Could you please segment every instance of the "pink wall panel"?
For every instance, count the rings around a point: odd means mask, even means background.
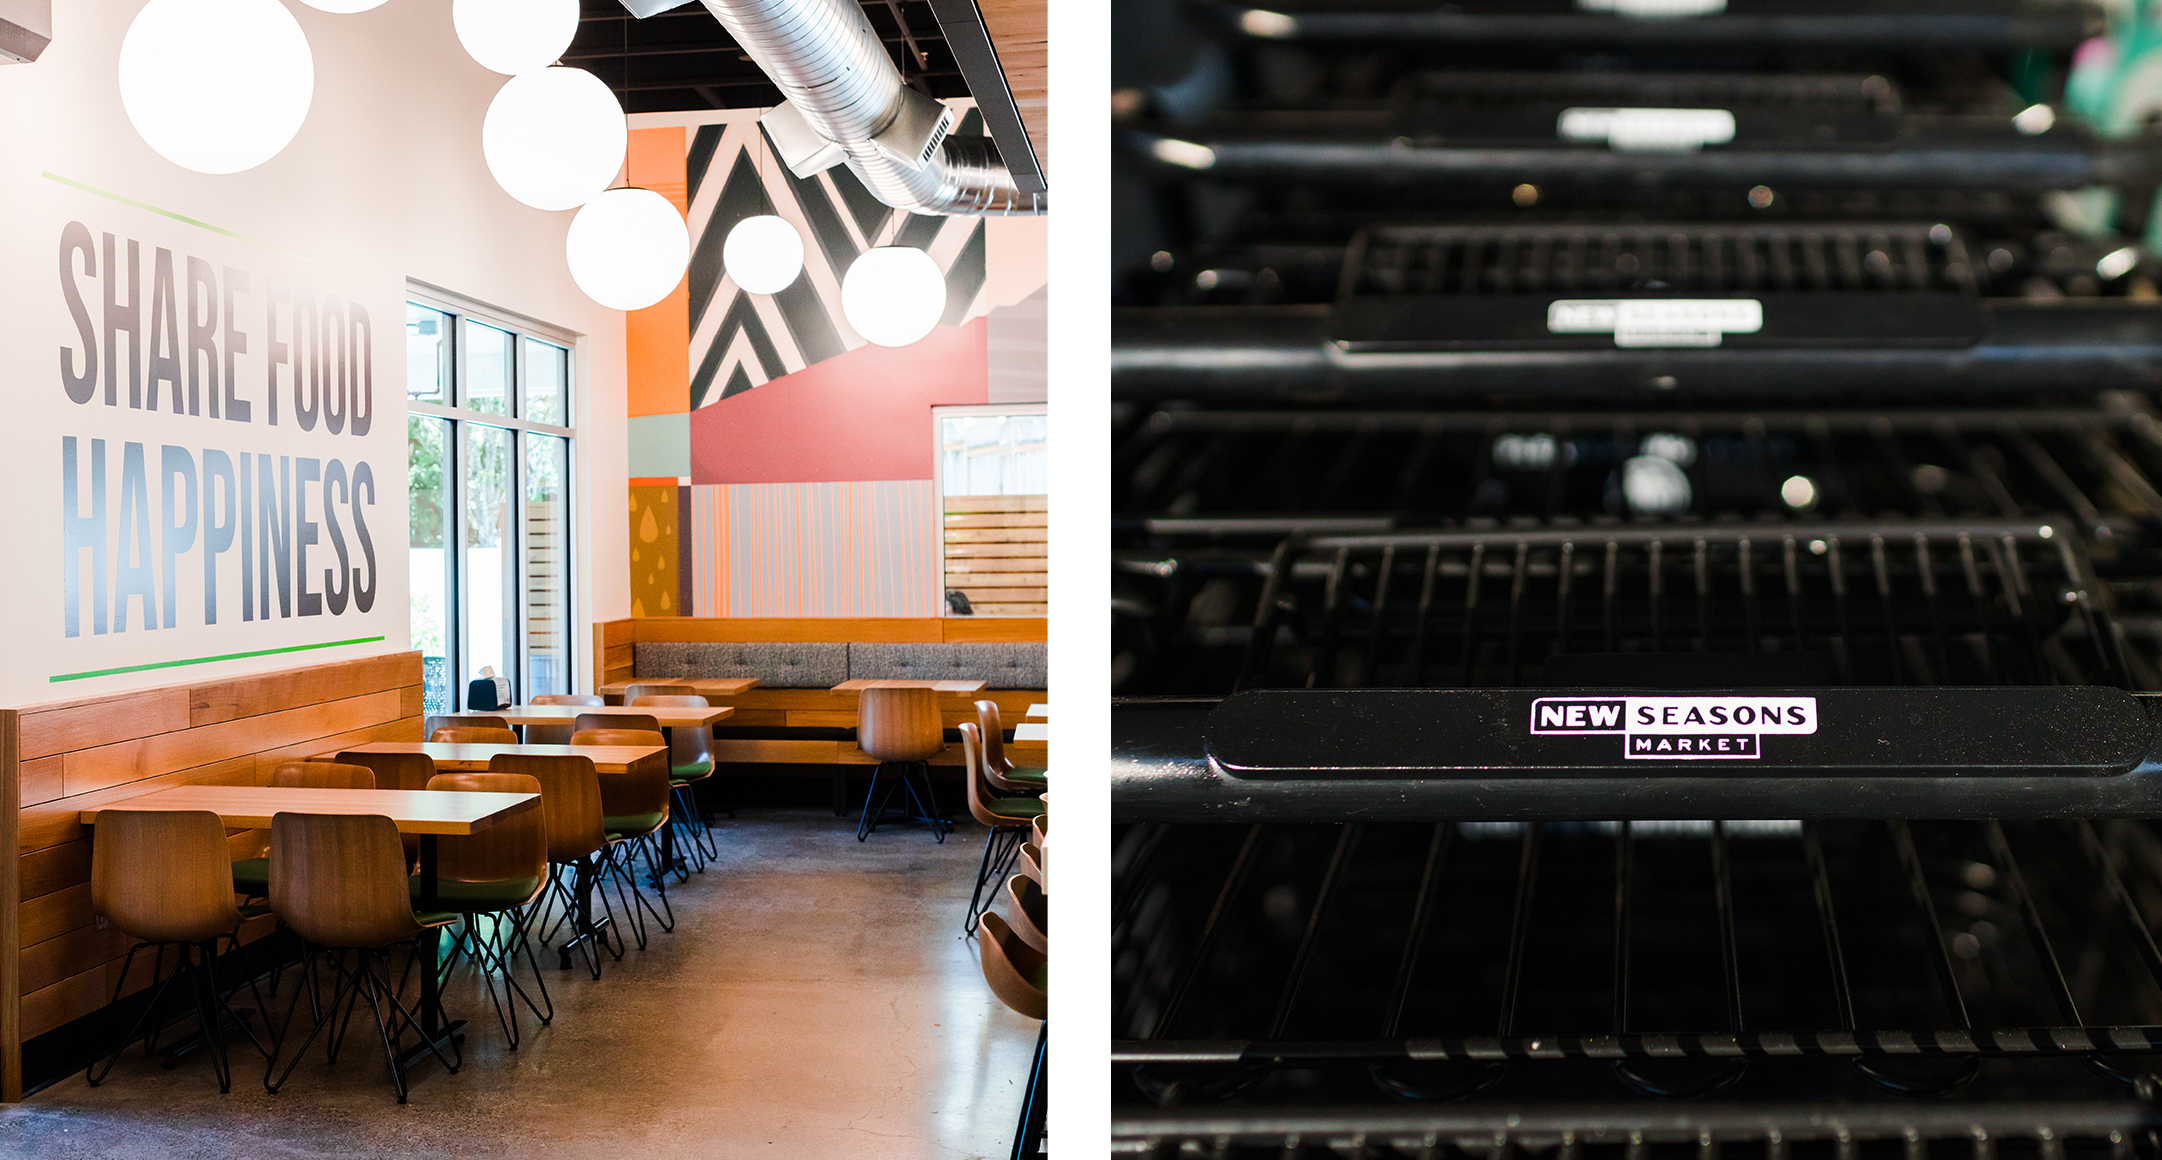
[[[930,335],[905,349],[865,345],[690,413],[692,483],[713,484],[926,480],[933,478],[933,435],[929,409],[936,405],[980,404],[987,401],[986,321],[980,318],[958,327],[936,327]]]

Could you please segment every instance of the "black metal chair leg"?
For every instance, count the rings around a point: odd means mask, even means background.
[[[1047,1038],[1048,1021],[1039,1027],[1039,1036],[1020,1114],[1017,1120],[1010,1160],[1028,1160],[1040,1154],[1045,1131]]]

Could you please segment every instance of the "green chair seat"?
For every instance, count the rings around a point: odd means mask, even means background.
[[[235,893],[247,897],[268,897],[269,869],[267,858],[251,858],[235,861],[232,865],[232,875]]]
[[[437,905],[458,913],[480,913],[497,911],[521,905],[530,899],[542,884],[538,877],[529,876],[518,879],[487,881],[438,880]],[[422,883],[417,875],[409,878],[410,895],[417,903],[422,893]]]
[[[714,763],[708,760],[673,765],[671,771],[671,782],[681,783],[703,779],[714,772]]]
[[[990,813],[1001,817],[1022,819],[1040,817],[1046,812],[1043,804],[1039,799],[1020,797],[1002,797],[993,799],[986,803],[986,807]]]
[[[1048,966],[1047,962],[1029,971],[1028,980],[1032,986],[1041,991],[1048,993],[1048,984],[1047,980]]]
[[[664,823],[665,815],[658,812],[644,814],[621,816],[608,816],[603,818],[603,829],[612,838],[642,835],[658,829]]]
[[[273,913],[267,905],[253,904],[243,904],[238,909],[244,920],[269,915]]]
[[[1025,767],[1014,767],[1010,772],[1004,775],[1004,780],[1020,783],[1026,783],[1040,786],[1047,784],[1047,770],[1043,768]]]

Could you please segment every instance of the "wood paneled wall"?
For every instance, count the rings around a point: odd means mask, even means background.
[[[1041,617],[1048,613],[1048,496],[949,496],[944,499],[943,557],[945,590],[962,592],[979,615]]]
[[[973,616],[969,617],[870,618],[728,618],[648,617],[595,623],[595,653],[599,674],[593,686],[632,679],[634,642],[690,641],[797,642],[1039,642],[1047,640],[1047,620],[1042,617]]]
[[[101,1008],[109,1000],[130,941],[115,929],[98,930],[90,902],[91,832],[78,821],[80,809],[181,784],[265,784],[275,764],[373,740],[418,740],[422,721],[422,664],[417,651],[229,679],[0,710],[0,768],[9,787],[18,857],[6,912],[17,928],[0,972],[0,1077],[7,1099],[20,1099],[19,1043]],[[233,856],[254,856],[261,841],[260,831],[234,832]],[[138,967],[129,980],[130,991],[149,985],[149,971]],[[253,924],[268,933],[268,919]]]

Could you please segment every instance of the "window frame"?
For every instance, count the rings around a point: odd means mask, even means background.
[[[946,544],[943,437],[942,424],[943,419],[979,416],[1029,415],[1049,415],[1049,402],[1017,402],[956,405],[935,405],[931,408],[930,433],[933,466],[934,542],[934,603],[940,618],[957,616],[948,606],[946,596]]]
[[[445,364],[451,373],[442,404],[406,398],[406,414],[448,421],[443,462],[448,509],[446,534],[454,538],[454,550],[446,553],[446,584],[454,599],[445,611],[445,654],[450,675],[448,704],[451,712],[463,712],[465,691],[468,620],[465,448],[467,423],[509,431],[509,495],[521,511],[528,482],[527,434],[555,437],[565,440],[560,565],[564,683],[567,690],[576,690],[579,655],[574,637],[577,545],[580,531],[574,517],[577,474],[578,362],[580,335],[537,319],[491,306],[425,283],[408,280],[405,301],[447,315],[451,320]],[[466,331],[472,323],[511,333],[511,374],[504,414],[467,407]],[[505,663],[518,699],[528,699],[527,613],[523,593],[530,547],[524,518],[509,519],[515,570],[506,570],[506,606],[513,620]],[[527,376],[527,338],[565,351],[564,425],[538,422],[522,417]]]

